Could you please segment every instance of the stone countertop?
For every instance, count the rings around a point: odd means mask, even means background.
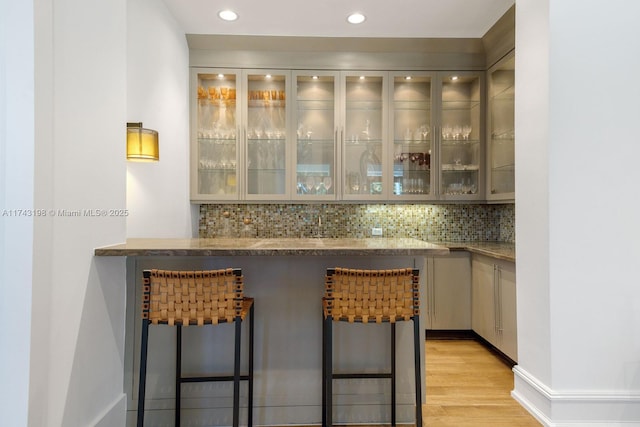
[[[342,256],[389,255],[393,256],[444,255],[449,253],[448,247],[411,238],[271,238],[267,239],[245,238],[195,238],[187,239],[169,238],[165,239],[145,238],[128,239],[125,243],[95,249],[95,256],[279,256],[283,255]]]
[[[511,242],[461,241],[463,242],[435,242],[438,244],[447,247],[452,251],[463,250],[507,261],[516,262],[515,243]]]

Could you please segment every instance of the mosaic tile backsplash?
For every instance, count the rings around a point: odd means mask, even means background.
[[[371,228],[380,227],[385,237],[410,237],[431,241],[490,241],[515,242],[515,208],[514,204],[494,205],[469,204],[461,205],[387,204],[204,204],[200,206],[199,227],[199,237],[205,238],[218,237],[247,237],[270,238],[303,237],[371,237]]]

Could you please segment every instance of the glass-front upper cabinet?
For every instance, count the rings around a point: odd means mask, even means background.
[[[233,71],[209,69],[192,75],[192,87],[195,103],[192,103],[191,130],[195,143],[192,149],[191,186],[192,199],[237,199],[239,194],[238,175],[238,159],[239,122],[240,114],[237,99],[239,79],[239,74]]]
[[[440,95],[440,120],[439,143],[440,174],[439,178],[440,200],[473,200],[480,199],[483,194],[482,141],[484,117],[482,109],[484,73],[460,73],[444,73],[439,75]]]
[[[487,200],[514,200],[515,195],[514,118],[514,80],[515,58],[513,53],[499,62],[490,69],[488,75],[488,111],[487,115],[488,129],[488,175]]]
[[[246,111],[244,132],[246,136],[245,155],[246,184],[245,193],[247,200],[268,200],[289,198],[288,154],[287,133],[288,123],[287,94],[290,72],[281,70],[274,71],[256,70],[249,70],[244,72],[246,84]]]
[[[431,74],[419,73],[391,73],[390,77],[391,107],[391,124],[392,140],[393,186],[391,193],[391,198],[424,200],[433,198],[435,193],[433,160],[435,152],[433,141],[432,88],[433,78]]]
[[[387,151],[387,123],[386,102],[387,86],[386,73],[358,72],[342,74],[344,101],[344,122],[341,133],[342,141],[342,186],[343,200],[384,200],[388,198],[390,180],[385,175],[388,160]]]
[[[308,200],[335,200],[337,196],[336,186],[338,125],[338,103],[339,73],[302,71],[294,72],[292,78],[295,83],[295,98],[293,98],[296,130],[295,171],[295,183],[294,198]]]

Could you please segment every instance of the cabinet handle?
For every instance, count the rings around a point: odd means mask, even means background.
[[[340,171],[342,170],[342,166],[339,162],[340,155],[339,150],[342,146],[339,139],[339,132],[338,127],[334,127],[334,145],[333,149],[334,151],[333,155],[334,159],[333,169],[334,191],[334,198],[338,198],[342,197],[338,193],[342,187],[341,175]]]
[[[248,183],[247,185],[248,178],[248,148],[247,131],[246,127],[242,127],[242,133],[241,137],[242,139],[240,145],[239,143],[241,157],[247,164],[242,173],[243,175],[243,179],[239,180],[241,184],[240,191],[241,198],[246,198],[242,196],[247,194],[248,188]],[[241,178],[239,174],[237,174],[237,178]]]
[[[502,306],[502,272],[501,267],[497,266],[497,272],[498,304],[497,308],[498,314],[498,332],[502,335],[503,329]]]
[[[497,279],[498,269],[496,265],[494,263],[493,268],[494,268],[493,277],[493,287],[494,309],[494,332],[497,333],[499,332],[498,319],[498,298]]]
[[[345,193],[344,186],[345,181],[343,177],[344,173],[343,166],[343,152],[344,148],[342,137],[343,136],[342,129],[337,125],[334,130],[335,135],[334,152],[334,194],[338,199],[342,197]]]
[[[432,257],[431,261],[432,263],[431,274],[432,292],[431,305],[432,303],[433,317],[434,321],[435,321],[437,317],[437,313],[436,308],[437,308],[436,297],[436,293],[435,272],[435,261]]]

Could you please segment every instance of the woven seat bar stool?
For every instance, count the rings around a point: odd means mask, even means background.
[[[137,422],[137,427],[144,427],[144,414],[149,324],[156,325],[160,324],[177,327],[176,333],[175,426],[180,427],[180,410],[181,384],[189,382],[202,382],[233,381],[233,427],[239,426],[240,390],[240,381],[248,381],[248,426],[252,426],[253,416],[253,373],[254,309],[253,299],[244,296],[244,281],[241,269],[228,269],[199,271],[143,270],[143,281],[142,329]],[[181,367],[182,351],[182,327],[190,325],[216,325],[225,323],[235,323],[234,346],[234,372],[230,375],[182,377]],[[249,316],[248,374],[241,375],[240,364],[242,322]]]
[[[396,322],[413,320],[415,385],[416,427],[422,427],[421,380],[420,351],[422,343],[420,338],[419,317],[419,270],[410,268],[381,270],[366,270],[339,268],[329,268],[325,277],[325,291],[323,299],[323,340],[322,344],[323,360],[322,373],[323,377],[322,424],[329,427],[333,425],[332,413],[333,379],[360,378],[386,378],[391,380],[391,425],[396,426]],[[333,373],[333,349],[332,322],[389,323],[391,330],[391,364],[389,373]]]

